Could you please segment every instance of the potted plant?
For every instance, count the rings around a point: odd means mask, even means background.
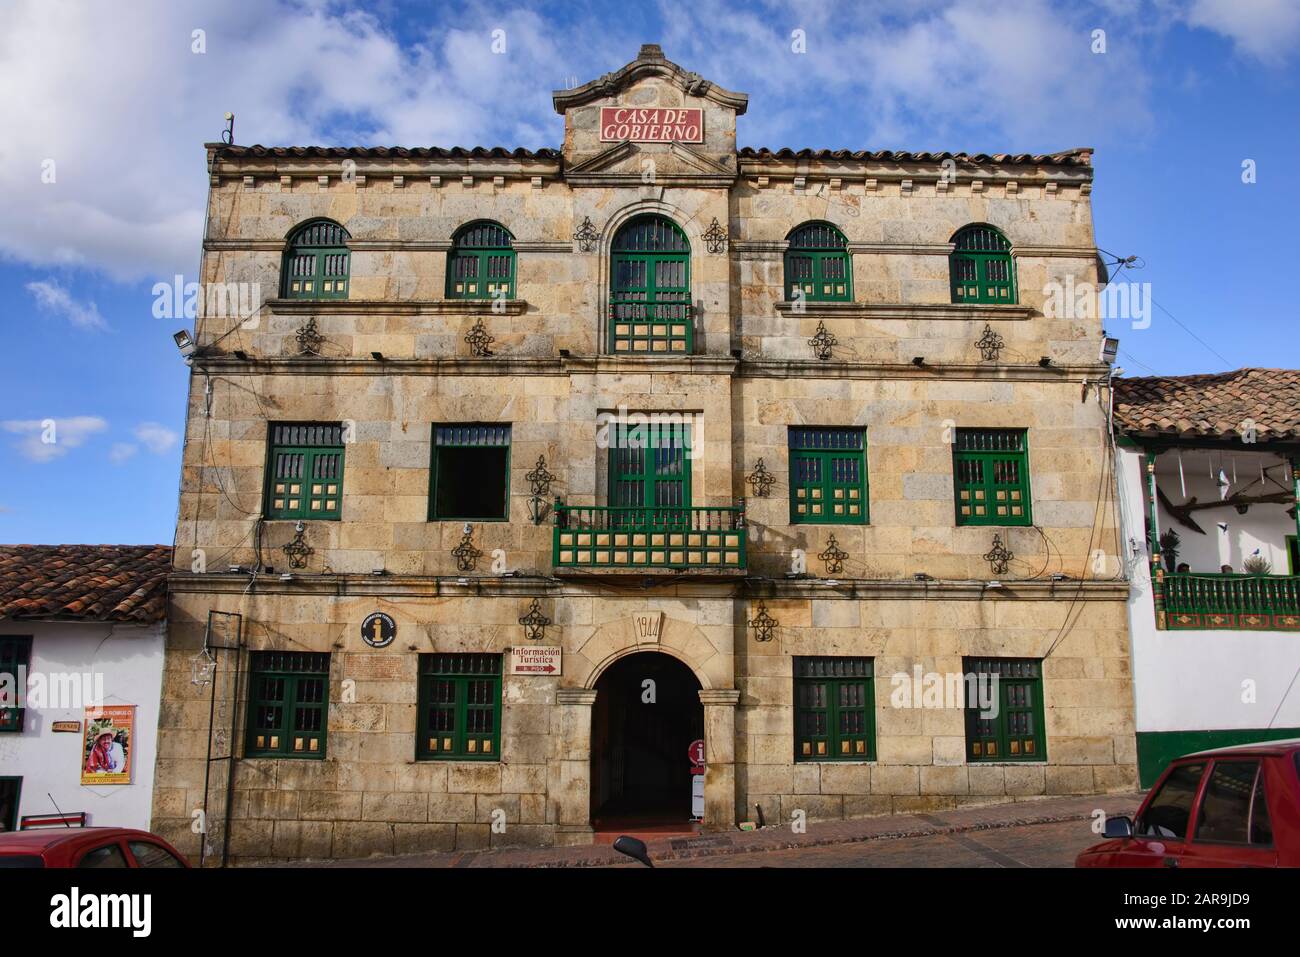
[[[1271,563],[1261,555],[1256,554],[1251,556],[1244,561],[1243,566],[1243,570],[1246,574],[1253,575],[1270,575],[1272,571]]]
[[[1176,530],[1171,528],[1162,533],[1159,538],[1159,542],[1161,553],[1164,557],[1163,564],[1167,571],[1174,571],[1177,567],[1177,553],[1182,540]]]

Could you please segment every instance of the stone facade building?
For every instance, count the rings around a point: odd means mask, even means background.
[[[202,270],[209,310],[196,329],[171,607],[154,828],[197,857],[194,810],[206,807],[206,855],[239,861],[590,841],[596,829],[684,821],[691,815],[691,742],[704,740],[702,826],[844,817],[1133,788],[1136,778],[1124,584],[1115,563],[1115,523],[1099,494],[1109,475],[1099,321],[1044,316],[1044,289],[1054,282],[1097,282],[1089,151],[1000,156],[736,148],[736,125],[748,102],[645,48],[624,68],[553,97],[565,124],[562,150],[208,147],[210,191]],[[252,318],[213,316],[213,288],[231,302],[249,286],[267,292]],[[980,687],[997,693],[982,717],[965,706]]]

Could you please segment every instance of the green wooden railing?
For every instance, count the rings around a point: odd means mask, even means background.
[[[613,352],[691,354],[694,348],[693,307],[688,298],[689,294],[670,294],[649,302],[644,293],[614,293],[609,302],[610,345]]]
[[[743,505],[722,507],[635,507],[567,506],[556,500],[553,557],[556,567],[624,568],[655,567],[683,569],[704,568],[745,568],[746,534]]]
[[[1165,627],[1172,630],[1189,629],[1300,630],[1300,576],[1270,576],[1258,575],[1165,573],[1156,585],[1163,602]]]

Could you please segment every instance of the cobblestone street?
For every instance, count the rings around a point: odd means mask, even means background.
[[[1070,867],[1077,852],[1101,839],[1090,827],[1098,808],[1107,815],[1132,814],[1141,802],[1140,794],[1109,795],[1042,799],[951,811],[809,824],[806,832],[798,835],[786,827],[769,827],[759,831],[647,840],[650,856],[658,867]],[[356,860],[314,862],[314,866],[333,867],[447,868],[482,867],[582,867],[639,866],[603,844],[564,848],[503,848],[467,853],[432,853]]]

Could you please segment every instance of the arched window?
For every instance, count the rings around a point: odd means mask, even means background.
[[[620,228],[614,237],[611,255],[610,341],[613,352],[662,352],[689,353],[693,351],[693,329],[689,269],[690,247],[684,232],[669,219],[658,215],[642,215],[631,219]]]
[[[349,251],[346,244],[350,237],[346,229],[333,221],[318,219],[300,225],[291,233],[282,271],[283,297],[288,298],[309,299],[347,298],[349,282]]]
[[[852,300],[851,267],[846,238],[835,226],[825,222],[808,222],[797,227],[787,236],[788,246],[784,261],[786,301],[793,301],[800,295],[804,301],[848,301]]]
[[[1000,231],[986,224],[973,224],[962,228],[953,236],[954,249],[950,257],[952,303],[992,303],[1015,304],[1017,299],[1010,243]]]
[[[512,234],[499,224],[489,221],[477,221],[462,226],[453,236],[453,246],[449,254],[447,274],[447,297],[458,299],[513,299],[515,295],[515,257]]]

